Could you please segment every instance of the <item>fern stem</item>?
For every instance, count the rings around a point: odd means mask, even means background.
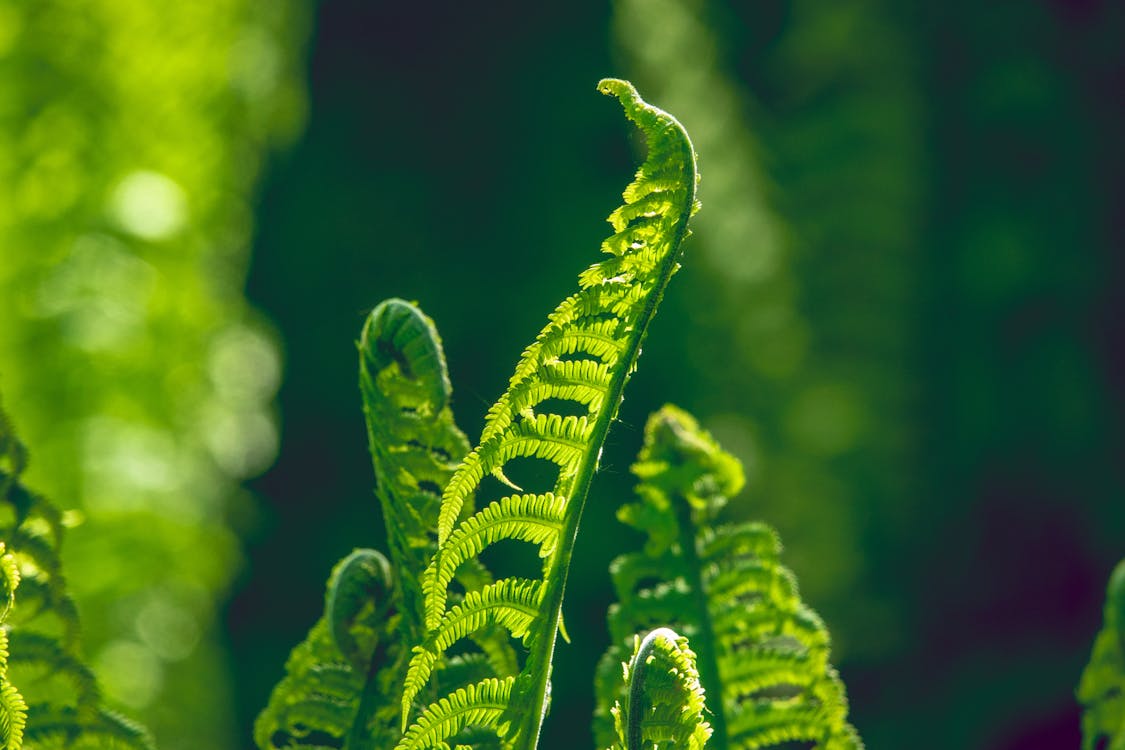
[[[715,645],[715,632],[703,574],[703,569],[696,545],[696,531],[692,516],[691,505],[681,493],[675,492],[670,500],[676,514],[680,548],[686,569],[694,579],[687,582],[690,590],[699,627],[692,640],[692,647],[697,656],[696,663],[705,691],[710,688],[712,699],[707,709],[711,712],[710,722],[714,731],[711,737],[710,750],[726,750],[728,735],[722,691],[715,688],[721,684]]]

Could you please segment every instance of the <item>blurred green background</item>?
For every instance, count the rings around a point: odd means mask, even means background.
[[[606,645],[607,565],[631,540],[615,521],[646,414],[668,400],[692,411],[747,465],[748,487],[733,512],[777,525],[806,600],[828,620],[856,725],[870,748],[1077,748],[1075,685],[1100,621],[1105,577],[1125,552],[1124,279],[1125,5],[1108,2],[688,2],[417,4],[327,0],[317,6],[225,0],[207,3],[0,1],[0,394],[33,453],[32,482],[89,519],[69,536],[69,577],[82,602],[88,650],[118,704],[153,724],[163,747],[250,747],[250,724],[318,611],[329,567],[354,546],[383,546],[357,390],[354,342],[367,309],[389,295],[418,300],[444,336],[461,427],[475,436],[518,356],[597,250],[639,152],[616,104],[593,91],[599,77],[622,76],[685,123],[699,150],[702,211],[630,388],[586,511],[565,608],[572,645],[561,645],[544,748],[588,747],[593,665]]]

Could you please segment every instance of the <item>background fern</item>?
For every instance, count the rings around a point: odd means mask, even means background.
[[[249,304],[243,292],[253,234],[254,191],[267,153],[297,136],[304,118],[303,48],[311,14],[303,0],[280,0],[267,6],[244,0],[216,0],[203,5],[125,0],[0,2],[0,269],[0,391],[36,458],[28,469],[28,483],[86,516],[84,530],[70,535],[64,553],[68,569],[87,571],[71,581],[70,592],[83,614],[85,647],[108,695],[142,716],[168,750],[244,748],[234,734],[235,701],[222,631],[222,609],[241,564],[240,532],[256,511],[241,481],[266,469],[277,454],[278,430],[272,402],[281,377],[280,346],[269,322]]]
[[[107,707],[93,671],[80,655],[78,612],[66,584],[59,555],[66,517],[54,504],[28,489],[21,480],[28,454],[0,409],[0,504],[3,510],[0,539],[5,550],[0,560],[5,597],[2,634],[0,668],[0,729],[8,735],[5,747],[18,748],[23,743],[38,750],[95,747],[125,750],[154,750],[148,731]],[[14,606],[14,590],[20,584],[19,606]]]
[[[641,480],[638,503],[621,506],[619,518],[647,535],[644,551],[620,557],[611,568],[620,603],[610,609],[609,619],[612,644],[598,670],[599,716],[594,728],[600,744],[607,744],[614,731],[605,708],[621,693],[613,674],[635,635],[663,622],[688,636],[699,656],[700,679],[708,694],[713,748],[757,748],[781,746],[794,741],[816,742],[816,748],[862,748],[854,729],[846,721],[847,705],[842,684],[828,661],[829,635],[821,619],[799,599],[794,575],[779,562],[780,544],[774,531],[763,523],[717,525],[719,512],[742,487],[743,475],[737,460],[721,449],[690,415],[669,405],[651,416],[645,431],[645,443],[633,471]]]

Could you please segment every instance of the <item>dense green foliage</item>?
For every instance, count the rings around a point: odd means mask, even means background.
[[[610,257],[580,275],[580,291],[562,302],[518,364],[507,390],[489,411],[479,446],[469,452],[449,410],[451,388],[441,343],[432,321],[412,304],[392,298],[372,310],[360,341],[360,380],[372,453],[394,569],[379,552],[358,549],[338,564],[329,581],[324,615],[293,655],[255,730],[261,750],[304,747],[385,748],[472,747],[537,748],[549,707],[556,632],[565,632],[560,611],[580,514],[604,443],[652,316],[677,263],[688,217],[695,209],[695,155],[682,127],[667,114],[642,102],[629,83],[606,79],[598,88],[615,95],[648,139],[648,156],[624,194],[625,204],[609,217],[616,233],[601,246]],[[748,750],[807,740],[826,750],[863,747],[847,720],[842,684],[828,663],[828,634],[821,620],[799,600],[793,575],[779,564],[777,535],[763,524],[716,526],[717,513],[742,484],[742,468],[684,413],[668,406],[651,418],[635,473],[641,477],[640,502],[622,507],[621,518],[650,535],[645,550],[619,559],[613,573],[623,603],[611,611],[612,648],[597,679],[601,713],[598,744],[631,750],[654,747],[702,748],[710,737],[716,747]],[[541,577],[494,577],[483,567],[482,553],[507,539],[537,547]],[[549,490],[530,494],[512,480],[513,467],[521,482],[549,483]],[[666,623],[694,638],[701,657],[702,681],[692,649]],[[544,461],[553,471],[536,475],[521,459]],[[508,635],[526,650],[518,662],[511,657]],[[497,499],[478,496],[488,476]],[[705,688],[711,691],[712,709],[705,709]],[[391,721],[400,706],[401,727]]]
[[[562,629],[562,600],[579,518],[606,437],[658,303],[678,263],[688,218],[695,209],[695,155],[684,131],[671,116],[642,102],[629,83],[606,79],[598,88],[617,97],[648,140],[648,156],[624,193],[625,203],[608,218],[615,233],[601,245],[608,257],[580,275],[580,291],[563,301],[520,361],[507,390],[490,410],[479,446],[467,453],[448,407],[450,387],[440,343],[431,321],[409,303],[390,299],[371,312],[360,344],[361,380],[371,448],[396,573],[394,620],[382,624],[395,639],[384,651],[369,650],[349,661],[341,644],[332,595],[348,562],[342,562],[330,585],[326,615],[290,659],[288,673],[257,724],[257,741],[262,748],[324,743],[327,737],[354,748],[383,746],[393,735],[381,709],[401,704],[401,748],[438,746],[467,732],[496,734],[506,747],[536,748],[548,705],[550,672],[556,634]],[[494,581],[478,560],[485,549],[509,538],[538,546],[542,578],[506,577]],[[509,475],[522,458],[553,465],[553,480],[520,466],[520,481],[551,482],[544,492],[526,493]],[[500,495],[476,512],[473,503],[485,477],[495,478]],[[519,664],[512,657],[505,632],[528,649]],[[464,638],[475,642],[478,653],[446,653]],[[331,710],[309,709],[323,702],[324,695]],[[464,455],[451,475],[450,462]]]

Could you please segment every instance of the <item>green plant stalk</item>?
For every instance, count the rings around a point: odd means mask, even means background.
[[[679,223],[673,242],[673,251],[668,253],[661,266],[656,292],[648,297],[637,328],[612,379],[608,392],[617,402],[610,408],[603,409],[594,425],[590,445],[598,447],[598,455],[584,455],[573,485],[574,491],[568,498],[579,503],[568,515],[562,538],[564,542],[547,577],[547,581],[558,580],[559,584],[548,588],[546,603],[550,623],[546,638],[541,639],[544,663],[551,664],[561,619],[562,602],[581,515],[597,466],[601,448],[623,399],[624,386],[636,364],[645,335],[669,281],[677,267],[688,225],[686,220]],[[533,688],[533,710],[527,711],[517,736],[520,743],[515,746],[521,750],[536,750],[544,716],[549,669],[541,669],[537,675]],[[680,206],[681,216],[689,216],[695,203],[697,170],[695,156],[689,140],[685,137],[681,143],[683,162],[692,166],[685,202]],[[624,96],[615,91],[609,81],[601,81],[599,91]],[[671,115],[667,115],[678,129],[683,127]]]
[[[709,602],[702,573],[703,569],[696,545],[696,526],[693,521],[690,504],[678,491],[670,499],[677,516],[680,548],[687,569],[694,578],[689,584],[699,627],[692,642],[692,648],[697,656],[697,666],[702,684],[706,686],[722,685],[715,649],[715,637]],[[711,714],[710,723],[713,729],[711,750],[726,750],[728,737],[724,703],[722,694],[715,694],[707,708]]]

